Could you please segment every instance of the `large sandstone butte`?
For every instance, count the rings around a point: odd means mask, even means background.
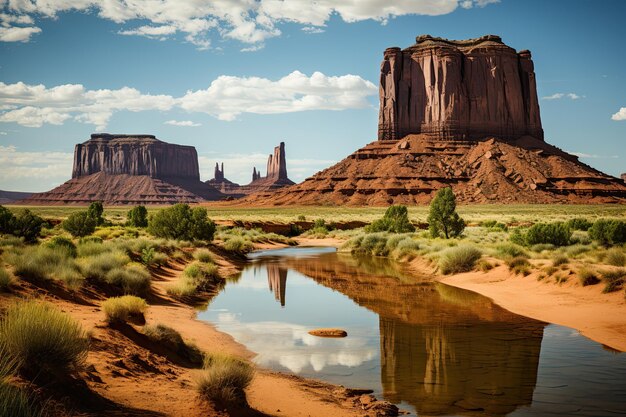
[[[256,199],[248,198],[249,203],[279,205],[288,204],[385,205],[393,203],[413,204],[428,203],[438,189],[451,186],[461,203],[563,203],[626,202],[626,185],[621,181],[582,163],[578,158],[544,142],[533,65],[530,51],[517,52],[503,43],[498,36],[490,35],[463,41],[452,41],[425,35],[416,37],[416,44],[406,49],[388,48],[384,53],[380,77],[380,104],[378,140],[365,146],[335,165],[318,173],[299,184]]]
[[[110,205],[137,204],[171,204],[181,202],[196,202],[221,199],[224,195],[211,186],[200,182],[197,152],[194,147],[165,143],[150,135],[115,135],[105,134],[91,134],[91,139],[75,147],[72,179],[48,192],[34,194],[23,202],[27,204],[83,204],[98,200]]]

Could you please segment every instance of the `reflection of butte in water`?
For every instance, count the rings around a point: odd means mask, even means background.
[[[286,300],[286,282],[288,269],[282,268],[275,264],[267,264],[267,270],[268,282],[270,291],[274,292],[275,299],[280,302],[281,306],[284,307]]]
[[[367,275],[355,267],[364,261],[339,256],[329,262],[322,259],[300,259],[290,266],[321,284],[343,293],[360,305],[379,315],[381,361],[381,381],[385,399],[397,403],[404,401],[412,405],[420,416],[434,415],[503,416],[522,406],[531,404],[536,380],[544,323],[520,317],[493,304],[485,297],[451,287],[429,283],[403,282],[397,278],[376,274],[374,265],[370,265]],[[378,270],[388,272],[389,265],[380,265]]]

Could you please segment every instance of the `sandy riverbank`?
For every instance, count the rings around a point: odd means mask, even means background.
[[[617,350],[626,351],[626,304],[623,291],[606,294],[601,293],[601,285],[583,287],[573,280],[559,285],[553,282],[538,281],[535,273],[525,277],[512,274],[506,266],[500,266],[486,273],[476,271],[439,278],[442,283],[476,292],[492,299],[495,303],[512,312],[539,320],[573,328],[581,332],[584,336]]]

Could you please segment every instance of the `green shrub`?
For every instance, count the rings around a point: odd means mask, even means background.
[[[527,252],[523,248],[518,245],[510,243],[504,243],[496,246],[496,256],[504,259],[508,258],[523,257],[528,257]]]
[[[204,357],[203,352],[194,345],[185,342],[181,335],[177,331],[170,327],[158,323],[156,326],[146,326],[143,328],[143,332],[150,340],[163,347],[177,354],[191,363],[197,365],[202,365]]]
[[[476,262],[482,255],[481,251],[476,248],[469,246],[459,246],[447,249],[443,252],[439,261],[439,266],[443,274],[450,274],[471,271],[474,267]]]
[[[620,267],[626,265],[626,255],[623,250],[617,248],[613,248],[608,250],[605,257],[605,261],[607,264]]]
[[[69,275],[69,271],[73,271],[80,276],[78,267],[65,247],[49,247],[45,246],[33,246],[25,248],[21,253],[16,253],[7,259],[14,267],[14,274],[30,282],[41,282],[46,280],[55,279],[65,280]]]
[[[206,356],[203,370],[199,375],[196,382],[196,387],[200,395],[207,400],[213,401],[221,405],[247,405],[244,389],[251,383],[254,375],[254,371],[251,365],[234,357],[226,355],[211,354]]]
[[[11,211],[3,206],[0,205],[0,234],[12,234],[14,231],[14,225],[15,217]]]
[[[213,254],[207,249],[197,249],[194,253],[193,255],[195,259],[201,262],[206,263],[213,263],[214,261]]]
[[[592,271],[588,269],[584,268],[583,268],[578,271],[578,277],[580,282],[582,286],[585,286],[594,285],[600,282],[600,281],[596,274]]]
[[[215,223],[208,218],[206,209],[199,207],[192,209],[186,204],[176,204],[174,206],[160,210],[150,217],[148,231],[155,236],[179,240],[197,240],[212,241],[215,231]]]
[[[587,231],[593,224],[593,223],[585,218],[573,218],[571,219],[570,219],[565,222],[566,226],[570,228],[572,230],[576,230]]]
[[[69,215],[66,220],[63,221],[62,225],[63,229],[70,233],[73,237],[82,237],[90,235],[94,232],[97,224],[97,220],[92,217],[87,211],[83,211],[79,212],[76,212]]]
[[[104,224],[105,220],[103,217],[104,208],[102,202],[96,201],[91,203],[87,210],[87,215],[94,220],[96,226],[100,226],[100,225]]]
[[[509,270],[513,272],[517,275],[521,274],[525,276],[529,275],[530,273],[531,264],[526,257],[520,256],[513,258],[506,262]]]
[[[70,239],[60,236],[55,236],[45,245],[51,248],[61,248],[66,249],[70,257],[77,257],[77,248],[75,244]]]
[[[81,239],[77,246],[77,257],[88,257],[110,252],[112,250],[112,246],[102,244],[102,241],[96,241]]]
[[[429,225],[429,230],[432,237],[438,237],[442,236],[447,239],[451,237],[457,237],[461,235],[465,228],[465,221],[460,217],[456,211],[456,203],[455,196],[451,188],[447,187],[438,191],[435,197],[431,202],[427,221]]]
[[[408,217],[408,210],[406,206],[400,205],[392,205],[386,209],[383,218],[376,220],[369,225],[365,227],[365,231],[369,233],[376,232],[383,232],[402,233],[413,232],[415,228],[411,223]]]
[[[239,236],[232,236],[228,238],[223,242],[223,248],[228,251],[232,252],[243,253],[251,252],[254,248],[253,243]]]
[[[86,278],[98,281],[104,281],[108,272],[116,268],[119,268],[127,264],[130,260],[126,254],[120,251],[113,251],[111,252],[106,252],[96,255],[87,257],[80,259],[80,268],[83,274]]]
[[[137,264],[138,265],[129,265],[125,267],[117,267],[112,269],[107,272],[104,278],[105,282],[120,287],[125,294],[129,294],[143,296],[147,295],[150,291],[151,279],[150,274],[142,266]]]
[[[528,229],[525,235],[525,239],[526,245],[533,246],[531,245],[548,243],[557,246],[565,246],[569,244],[573,232],[564,223],[558,222],[554,223],[539,223],[535,224]]]
[[[621,289],[623,285],[626,278],[626,270],[620,268],[616,270],[610,270],[602,271],[601,274],[602,278],[605,283],[605,286],[602,292],[607,293],[613,292]]]
[[[102,307],[109,323],[124,322],[134,318],[142,318],[148,306],[145,300],[136,296],[130,295],[126,295],[119,297],[111,297],[102,303]]]
[[[15,283],[15,280],[12,275],[8,272],[2,267],[0,265],[0,292],[7,291],[9,290],[11,286]]]
[[[18,302],[10,306],[0,324],[0,344],[19,367],[37,371],[68,371],[82,364],[86,358],[88,349],[88,339],[81,327],[75,320],[52,305],[44,302],[31,300]]]
[[[16,212],[13,221],[13,230],[12,234],[19,237],[23,237],[26,242],[35,242],[40,233],[45,220],[34,214],[29,209],[21,209]]]
[[[517,245],[524,246],[527,244],[525,238],[525,236],[519,228],[516,228],[510,233],[509,238],[510,242]]]
[[[394,250],[394,256],[399,259],[408,257],[412,257],[416,255],[420,248],[419,243],[416,241],[408,237],[403,238],[405,239],[400,240]]]
[[[612,245],[626,243],[626,221],[598,219],[591,227],[588,232],[591,239],[595,240],[604,245]]]
[[[143,248],[141,252],[141,260],[143,264],[150,267],[154,259],[155,251],[154,247],[146,247],[148,248]]]
[[[127,216],[127,225],[134,227],[138,227],[143,228],[148,226],[148,214],[147,210],[144,206],[140,205],[135,207],[128,211]]]

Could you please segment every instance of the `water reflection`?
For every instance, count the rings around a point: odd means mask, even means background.
[[[470,292],[408,276],[395,264],[370,258],[355,258],[334,253],[299,252],[290,248],[280,256],[258,256],[251,267],[243,271],[237,283],[228,285],[203,316],[259,354],[255,361],[264,366],[347,385],[373,388],[387,400],[409,407],[421,416],[459,415],[468,416],[540,415],[620,415],[626,408],[619,400],[626,394],[626,363],[594,343],[567,329],[518,316],[498,307],[486,298]],[[314,327],[342,327],[350,334],[346,339],[320,339],[307,334]],[[286,299],[288,281],[290,300]],[[267,295],[268,284],[273,297]]]

